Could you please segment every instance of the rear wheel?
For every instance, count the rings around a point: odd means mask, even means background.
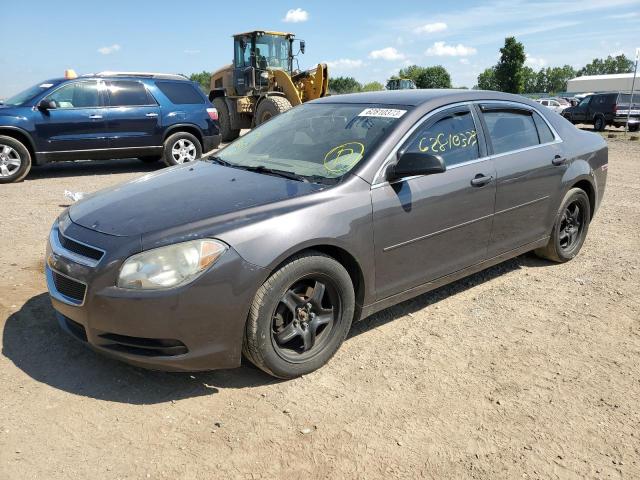
[[[629,125],[628,128],[629,132],[637,132],[639,130],[640,126],[640,124],[632,124],[634,125]]]
[[[165,140],[164,145],[163,159],[166,165],[172,166],[194,161],[198,159],[202,156],[202,148],[200,143],[195,136],[187,132],[178,132],[171,135]]]
[[[278,96],[270,96],[263,99],[258,106],[255,116],[255,122],[256,126],[261,124],[269,120],[273,117],[292,108],[292,106],[288,99]]]
[[[245,330],[243,352],[250,361],[269,374],[281,378],[292,378],[312,372],[327,363],[343,342],[350,328],[354,313],[355,299],[354,290],[349,274],[342,265],[332,258],[316,251],[295,257],[272,275],[259,289],[253,301]]]
[[[546,246],[534,251],[538,256],[561,263],[571,260],[578,254],[586,238],[591,217],[591,209],[589,199],[584,190],[577,188],[572,188],[565,196],[558,212],[550,238]]]
[[[9,183],[21,181],[29,172],[31,168],[31,156],[26,146],[14,138],[6,136],[0,136],[0,184],[5,183]]]
[[[599,115],[600,116],[595,117],[594,122],[594,129],[597,131],[604,131],[606,127],[606,123],[604,117]]]
[[[224,98],[218,97],[213,99],[213,103],[218,113],[218,118],[220,129],[221,138],[222,142],[229,142],[234,140],[239,137],[240,129],[231,129],[231,120],[229,110]]]

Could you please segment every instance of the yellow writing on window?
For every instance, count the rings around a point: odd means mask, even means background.
[[[421,152],[438,154],[443,153],[456,148],[467,148],[477,144],[477,132],[474,130],[464,132],[447,134],[443,133],[439,133],[434,136],[425,136],[420,138],[417,147]]]

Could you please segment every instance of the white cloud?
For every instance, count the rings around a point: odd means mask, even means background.
[[[121,50],[121,46],[118,44],[114,44],[110,46],[105,46],[100,48],[97,50],[100,54],[105,55],[109,55],[118,51]]]
[[[459,61],[461,64],[468,65],[470,63],[468,59],[466,58],[460,58]]]
[[[185,54],[190,55],[195,55],[200,53],[201,51],[202,50],[194,49],[185,49],[184,52]]]
[[[292,9],[288,10],[283,20],[284,22],[291,23],[295,23],[304,22],[309,19],[309,13],[301,8]]]
[[[419,34],[424,33],[428,34],[429,33],[434,33],[443,31],[448,28],[447,24],[443,22],[438,22],[434,23],[429,23],[421,26],[414,29],[414,32]]]
[[[369,58],[376,59],[381,59],[389,61],[400,60],[404,59],[405,55],[399,52],[396,48],[392,47],[388,47],[378,50],[374,50],[369,53]]]
[[[547,62],[544,58],[538,57],[533,57],[527,53],[526,55],[526,59],[525,64],[533,68],[540,68],[544,67],[547,63]]]
[[[347,70],[356,69],[364,66],[364,61],[357,59],[342,58],[337,60],[331,61],[326,61],[327,66],[334,69],[339,70]]]
[[[432,47],[428,48],[425,52],[425,55],[430,56],[458,56],[462,57],[476,54],[477,50],[473,47],[465,46],[461,44],[455,45],[446,45],[444,41],[440,41],[434,43]]]

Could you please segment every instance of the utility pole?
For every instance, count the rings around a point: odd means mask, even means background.
[[[629,101],[628,109],[627,114],[627,118],[625,131],[627,135],[629,131],[629,121],[632,107],[634,102],[633,101],[634,91],[638,65],[638,61],[640,56],[640,48],[636,48],[635,62],[634,73]]]

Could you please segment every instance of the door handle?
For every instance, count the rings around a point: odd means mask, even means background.
[[[104,117],[101,115],[90,115],[89,118],[92,119],[101,119]]]
[[[566,163],[567,162],[567,158],[560,155],[555,155],[554,159],[552,160],[552,164],[555,166],[560,166]]]
[[[483,174],[477,174],[471,181],[471,185],[475,187],[480,187],[486,185],[492,181],[493,180],[493,176],[486,176]]]
[[[152,118],[158,117],[158,114],[153,112],[149,113],[148,113],[144,116]]]

